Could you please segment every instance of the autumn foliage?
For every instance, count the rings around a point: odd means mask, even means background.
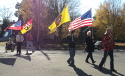
[[[125,19],[124,21],[125,17],[125,13],[124,15],[125,8],[125,4],[124,3],[122,7],[122,5],[120,1],[121,0],[114,0],[116,1],[112,0],[106,0],[104,3],[100,4],[99,8],[96,10],[96,14],[95,16],[96,18],[93,23],[94,27],[95,35],[96,37],[101,38],[105,32],[107,27],[111,27],[113,30],[113,38],[116,40],[124,40],[125,38],[125,34],[124,36],[125,32],[125,29],[124,31],[125,27]]]

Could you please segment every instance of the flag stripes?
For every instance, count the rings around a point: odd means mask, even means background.
[[[86,20],[81,20],[80,16],[79,18],[75,19],[70,25],[68,29],[69,30],[73,30],[83,27],[88,26],[92,26],[92,18],[84,19]]]
[[[21,20],[19,20],[19,21],[7,27],[4,31],[7,31],[8,29],[17,30],[21,30],[22,28],[21,24]]]
[[[92,26],[92,20],[91,13],[91,9],[89,10],[80,17],[76,18],[73,22],[72,21],[68,28],[68,30],[73,30],[83,27],[88,26]]]

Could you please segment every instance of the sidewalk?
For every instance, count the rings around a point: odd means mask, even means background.
[[[98,68],[98,64],[99,64],[101,60],[103,55],[103,51],[101,50],[96,50],[93,54],[93,56],[96,62],[95,65],[85,63],[85,60],[87,53],[84,53],[83,50],[76,50],[75,61],[76,68],[71,68],[73,67],[68,66],[67,62],[66,62],[69,57],[69,53],[68,50],[44,50],[40,51],[36,50],[37,51],[30,55],[25,55],[26,52],[23,48],[21,56],[15,56],[16,52],[16,50],[13,52],[11,52],[5,53],[4,48],[4,46],[0,46],[0,76],[125,76],[125,66],[124,68],[125,62],[125,52],[124,50],[116,51],[114,52],[115,68],[116,70],[117,68],[118,72],[112,72],[109,70],[110,66],[109,60],[110,60],[108,56],[105,66],[104,71],[99,71]],[[28,52],[31,53],[31,51]],[[89,62],[91,62],[90,60]]]

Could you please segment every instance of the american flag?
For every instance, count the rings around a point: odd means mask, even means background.
[[[91,9],[89,10],[80,17],[76,18],[73,22],[72,21],[68,28],[68,30],[73,30],[83,27],[88,26],[92,26],[92,22]]]

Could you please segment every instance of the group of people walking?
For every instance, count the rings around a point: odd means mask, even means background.
[[[20,33],[22,32],[18,32],[18,35],[16,37],[17,51],[17,55],[18,53],[20,56],[21,52],[21,49],[22,43],[24,40],[24,38],[22,34]],[[28,53],[29,46],[31,46],[32,53],[34,53],[35,52],[33,46],[33,38],[31,34],[31,32],[29,32],[26,36],[27,43],[26,52],[26,56]]]
[[[111,28],[107,28],[105,33],[104,34],[102,38],[102,43],[104,47],[104,54],[102,59],[99,65],[99,70],[102,70],[102,66],[105,64],[106,60],[106,59],[108,56],[109,54],[110,58],[110,70],[112,71],[116,71],[114,68],[114,59],[113,54],[114,44],[115,46],[112,35],[112,31]],[[74,67],[76,67],[74,61],[75,63],[74,59],[75,53],[75,48],[77,40],[75,36],[73,35],[75,31],[73,30],[71,30],[69,36],[68,34],[67,38],[69,45],[69,54],[70,56],[68,60],[67,59],[67,64],[68,62],[69,66]],[[94,49],[95,45],[94,47],[94,41],[91,35],[91,31],[88,31],[87,34],[87,36],[85,40],[86,46],[86,50],[88,53],[88,54],[85,60],[86,63],[91,63],[88,61],[89,59],[90,58],[93,64],[96,62],[93,58],[93,54],[95,47]],[[19,54],[21,54],[21,50],[22,42],[24,41],[24,37],[22,36],[21,32],[18,32],[18,35],[16,36],[17,50],[17,54],[21,55]],[[29,32],[26,36],[27,43],[26,52],[26,56],[28,53],[29,46],[31,46],[32,53],[33,53],[35,52],[33,46],[33,38],[31,34],[31,32]]]
[[[114,43],[112,36],[112,32],[111,28],[107,28],[105,33],[104,34],[102,38],[102,43],[104,47],[104,54],[102,59],[99,65],[99,68],[97,69],[102,70],[102,66],[105,64],[106,60],[106,59],[108,56],[109,54],[110,58],[110,70],[112,71],[116,71],[114,68],[114,59],[113,55]],[[74,63],[75,49],[76,41],[77,41],[74,35],[72,34],[76,31],[72,30],[71,29],[69,36],[68,34],[67,38],[69,45],[69,53],[70,57],[67,61],[67,63],[70,65],[68,66],[75,67],[76,67]],[[95,48],[94,43],[94,41],[91,35],[91,31],[88,31],[87,34],[87,36],[85,40],[86,46],[86,50],[88,53],[88,54],[85,60],[86,63],[91,63],[88,61],[89,59],[90,58],[93,64],[96,62],[93,58],[94,46]]]

